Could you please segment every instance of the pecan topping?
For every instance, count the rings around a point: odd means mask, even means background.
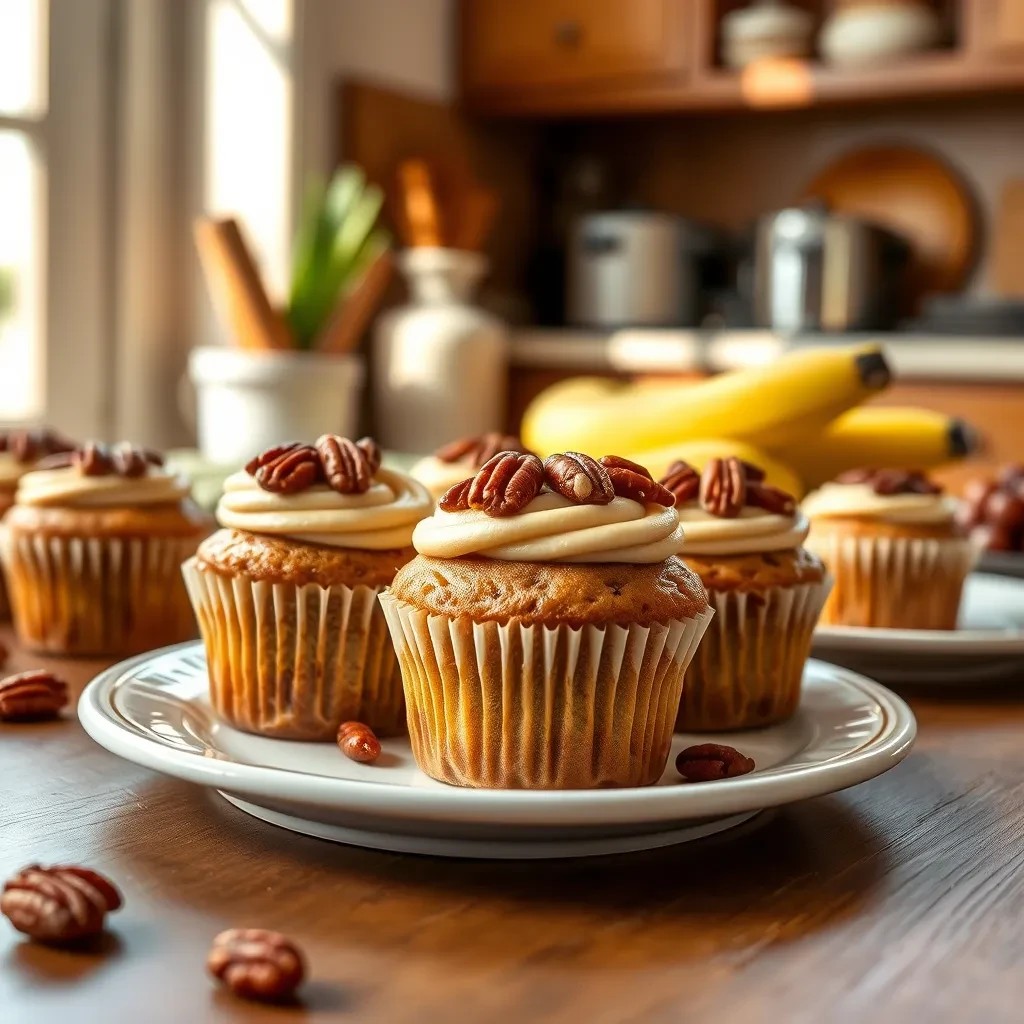
[[[147,448],[135,446],[127,442],[109,445],[94,441],[90,441],[77,448],[49,456],[39,463],[39,469],[54,469],[72,466],[83,476],[99,476],[116,475],[129,478],[143,476],[150,465],[163,466],[163,458],[156,452]]]
[[[756,766],[754,760],[742,754],[732,747],[713,743],[705,743],[685,748],[676,758],[676,769],[685,780],[691,782],[710,781],[736,777],[752,772]]]
[[[644,504],[654,503],[669,507],[675,505],[675,497],[667,488],[654,480],[646,468],[625,458],[612,455],[601,457],[600,462],[607,470],[615,494]]]
[[[943,488],[930,480],[923,472],[899,469],[885,469],[859,468],[844,472],[836,478],[836,482],[842,484],[868,484],[876,495],[883,496],[906,494],[937,495],[942,493]]]
[[[44,457],[73,450],[76,444],[50,428],[34,428],[32,429],[21,429],[0,433],[0,451],[10,452],[19,463],[27,463],[34,462]]]
[[[471,508],[483,510],[488,516],[497,517],[513,515],[521,511],[540,492],[544,479],[544,469],[539,457],[527,453],[501,452],[488,461],[476,474],[468,491],[468,502]]]
[[[282,494],[294,494],[310,487],[322,477],[322,465],[316,449],[309,445],[297,444],[268,450],[249,463],[246,467],[262,490]],[[248,469],[256,462],[255,471]]]
[[[746,473],[740,459],[733,457],[709,459],[701,478],[700,495],[701,506],[709,513],[720,518],[735,518],[746,503],[747,493]]]
[[[207,968],[211,975],[221,982],[236,996],[257,1001],[278,1002],[292,999],[305,974],[304,958],[296,945],[280,933],[263,929],[228,929],[215,937],[207,961]]]
[[[549,456],[544,463],[544,482],[554,491],[568,499],[579,504],[605,505],[611,502],[615,495],[611,480],[605,467],[589,456],[574,451]]]
[[[660,482],[664,486],[674,495],[676,506],[680,506],[694,500],[699,494],[701,476],[697,469],[684,461],[678,460],[670,465],[667,472]]]
[[[796,501],[792,496],[779,488],[761,483],[747,481],[746,505],[761,508],[770,513],[783,516],[791,516],[796,510]]]
[[[459,439],[441,447],[435,453],[435,457],[441,461],[450,463],[464,460],[475,468],[479,468],[501,451],[528,452],[518,436],[503,434],[499,432],[491,432],[478,436],[472,436]]]
[[[71,943],[96,934],[102,930],[106,914],[118,910],[122,904],[122,898],[118,890],[107,878],[87,868],[75,866],[58,866],[46,868],[33,864],[5,883],[0,900],[0,912],[7,916],[15,928],[38,942],[57,944]]]
[[[445,492],[439,500],[439,507],[446,512],[464,511],[470,509],[469,494],[475,478],[469,478],[454,485]]]
[[[364,494],[371,486],[375,469],[379,468],[380,452],[375,442],[368,438],[355,442],[342,436],[329,434],[320,436],[316,443],[316,449],[323,466],[323,474],[330,488],[342,494]],[[373,458],[378,465],[373,465]]]
[[[12,675],[0,681],[0,721],[34,721],[59,717],[59,713],[68,703],[68,686],[64,680],[46,670],[35,670]]]
[[[267,449],[250,460],[244,467],[245,471],[251,476],[256,476],[258,470],[267,466],[281,456],[296,449],[303,447],[302,442],[287,442]]]
[[[352,760],[362,763],[371,763],[377,760],[381,753],[381,743],[371,728],[363,722],[343,722],[339,727],[337,735],[337,742],[342,752]]]

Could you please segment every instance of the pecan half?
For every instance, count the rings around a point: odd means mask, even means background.
[[[278,1002],[292,999],[305,974],[304,958],[296,945],[281,933],[264,929],[228,929],[215,937],[207,959],[207,968],[211,975],[222,983],[236,996],[257,1001]]]
[[[504,434],[497,432],[490,432],[482,435],[461,438],[437,449],[434,456],[441,461],[450,463],[460,461],[465,461],[476,468],[480,468],[496,454],[503,451],[528,452],[517,436]]]
[[[125,477],[138,477],[144,475],[155,454],[127,443],[123,443],[114,446],[110,454],[111,465],[113,472]]]
[[[705,743],[685,748],[676,758],[676,769],[683,778],[691,782],[710,781],[736,777],[752,772],[756,766],[754,760],[742,754],[733,747],[712,743]]]
[[[438,503],[440,508],[446,512],[464,511],[470,509],[469,494],[475,479],[471,477],[452,486],[441,497]]]
[[[308,445],[291,447],[259,466],[253,475],[257,483],[263,490],[281,494],[293,494],[308,489],[322,478],[322,465],[316,449]]]
[[[747,490],[746,473],[740,460],[734,457],[720,458],[710,458],[702,474],[699,497],[702,508],[712,515],[722,518],[733,518],[739,515],[740,511],[746,503]]]
[[[701,476],[698,470],[684,461],[678,460],[670,465],[665,475],[659,482],[674,495],[676,507],[696,499],[699,493]]]
[[[323,473],[328,485],[337,492],[343,494],[356,494],[365,493],[372,485],[374,470],[365,448],[348,438],[337,435],[327,434],[320,437],[316,443],[316,449],[323,466]]]
[[[73,450],[76,446],[73,442],[50,428],[16,429],[0,435],[0,451],[9,451],[19,463],[34,462],[44,457]]]
[[[286,453],[303,447],[302,442],[287,442],[264,450],[249,461],[244,468],[249,475],[255,476],[258,470],[267,466]]]
[[[17,930],[40,942],[54,944],[71,943],[96,934],[102,930],[106,915],[122,907],[122,897],[116,886],[102,875],[88,868],[73,866],[43,867],[31,864],[5,883],[0,900],[0,910]]]
[[[113,470],[113,464],[110,452],[106,445],[95,441],[90,441],[74,451],[71,464],[84,476],[100,476],[110,474]]]
[[[481,510],[491,517],[509,516],[520,512],[540,491],[544,481],[544,467],[538,457],[529,453],[501,452],[484,464],[474,477],[467,496],[470,507]]]
[[[375,474],[380,468],[382,461],[382,453],[380,447],[372,437],[367,436],[357,440],[356,445],[365,455],[370,467],[371,475]]]
[[[862,467],[845,471],[841,473],[835,478],[835,482],[842,484],[858,484],[870,482],[878,472],[875,468]]]
[[[68,703],[68,686],[64,680],[46,670],[35,670],[12,675],[0,681],[0,721],[34,721],[55,718]]]
[[[381,743],[371,728],[367,725],[360,722],[351,721],[342,723],[339,727],[337,734],[337,743],[342,752],[351,759],[360,763],[372,763],[378,759],[381,753]]]
[[[746,504],[751,506],[760,508],[772,514],[790,516],[796,511],[796,501],[792,496],[779,488],[761,483],[747,482]]]
[[[605,505],[611,502],[615,494],[607,469],[588,455],[575,452],[566,452],[549,456],[544,462],[544,482],[554,491],[579,504]]]
[[[739,461],[744,471],[746,479],[748,483],[760,483],[764,481],[766,474],[762,468],[748,461],[740,459]]]
[[[836,478],[836,482],[842,484],[868,484],[876,495],[885,496],[904,494],[938,495],[942,493],[942,487],[932,481],[923,472],[894,468],[885,469],[859,468],[840,473]]]
[[[672,507],[675,503],[675,498],[671,491],[654,480],[646,468],[636,463],[618,456],[603,456],[599,461],[607,469],[615,494],[644,504],[651,503]]]

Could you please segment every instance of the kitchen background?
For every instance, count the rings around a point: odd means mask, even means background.
[[[516,425],[525,407],[545,387],[574,374],[695,376],[770,359],[789,344],[882,332],[901,380],[883,401],[925,406],[966,418],[983,432],[990,465],[1017,458],[1024,398],[1024,0],[739,2],[717,0],[72,0],[5,0],[0,16],[0,291],[0,420],[50,420],[71,431],[184,449],[194,445],[197,404],[207,462],[228,463],[233,430],[248,450],[259,430],[225,402],[224,377],[261,392],[293,389],[321,426],[372,429],[392,448],[423,451],[453,434]],[[343,164],[362,167],[361,196],[383,190],[379,225],[403,248],[423,249],[400,274],[382,266],[375,285],[332,336],[349,369],[338,377],[293,373],[286,352],[257,379],[229,364],[189,356],[208,346],[274,347],[284,300],[296,289],[295,241],[309,225],[308,185]],[[432,259],[436,244],[483,253],[491,269],[476,292],[479,256]],[[282,432],[293,421],[277,408],[262,415],[262,430]],[[416,278],[415,309],[375,315],[408,304],[405,276]],[[262,282],[244,275],[247,245]],[[202,215],[211,233],[192,234]]]

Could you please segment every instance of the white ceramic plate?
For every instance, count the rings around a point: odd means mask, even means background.
[[[842,789],[874,777],[899,762],[909,750],[917,729],[912,713],[900,699],[877,684],[836,666],[813,661],[807,666],[802,706],[792,721],[770,729],[722,736],[676,736],[673,753],[692,743],[722,739],[756,759],[756,772],[736,779],[697,784],[681,784],[671,762],[658,786],[621,790],[537,792],[459,789],[432,781],[417,770],[407,740],[386,740],[381,759],[374,765],[360,765],[345,758],[333,744],[310,744],[268,739],[241,733],[218,722],[208,704],[206,663],[201,644],[191,643],[136,657],[104,672],[86,688],[78,709],[83,726],[96,741],[114,753],[155,770],[216,789],[242,810],[284,827],[333,840],[383,849],[451,856],[537,858],[624,852],[672,844],[732,827],[762,809]]]
[[[830,626],[819,626],[814,635],[814,654],[891,683],[952,683],[1024,681],[1024,580],[975,572],[966,581],[958,628],[954,630],[911,630]]]

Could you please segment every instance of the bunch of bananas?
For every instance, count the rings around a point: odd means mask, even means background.
[[[623,454],[660,476],[671,462],[680,458],[701,469],[711,456],[735,455],[765,468],[768,481],[799,497],[847,469],[863,466],[930,468],[970,453],[975,448],[975,436],[963,422],[925,409],[861,406],[862,402],[884,390],[892,376],[878,345],[796,349],[767,366],[725,373],[697,383],[655,382],[620,383],[599,378],[575,378],[551,387],[535,399],[524,415],[521,432],[525,444],[541,454],[569,450]]]

